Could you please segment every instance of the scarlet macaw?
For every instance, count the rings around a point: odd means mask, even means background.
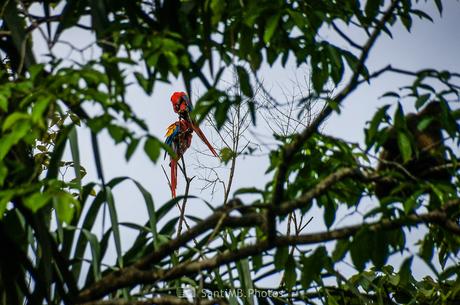
[[[170,160],[171,174],[171,189],[172,197],[175,198],[176,197],[177,177],[177,163],[191,144],[192,134],[193,130],[191,125],[188,121],[184,120],[179,120],[170,125],[167,129],[165,143],[169,145],[176,154],[175,159],[171,156]]]
[[[193,110],[193,106],[189,98],[185,92],[174,92],[171,97],[171,101],[173,106],[174,112],[179,113],[179,119],[183,119],[190,123],[191,128],[195,131],[202,141],[207,145],[211,152],[214,156],[218,157],[218,155],[202,131],[196,123],[192,120],[189,113]]]

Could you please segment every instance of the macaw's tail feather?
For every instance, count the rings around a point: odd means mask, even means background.
[[[171,171],[171,188],[172,198],[175,198],[176,196],[177,178],[177,161],[173,159],[172,158],[170,163]]]
[[[219,157],[219,156],[215,150],[207,139],[206,137],[199,127],[194,123],[191,124],[193,130],[194,130],[199,137],[208,147],[214,156]]]

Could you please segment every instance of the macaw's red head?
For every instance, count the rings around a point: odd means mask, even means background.
[[[191,111],[192,109],[190,101],[186,93],[184,92],[174,92],[171,97],[171,101],[173,106],[174,111],[177,113],[182,113],[187,111]]]

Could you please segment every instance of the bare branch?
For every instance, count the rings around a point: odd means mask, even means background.
[[[282,159],[274,180],[274,191],[272,205],[275,206],[279,204],[283,199],[284,185],[287,178],[288,169],[293,157],[303,144],[307,140],[316,132],[318,128],[333,111],[333,106],[330,104],[338,105],[351,93],[357,88],[359,77],[364,69],[364,65],[371,49],[375,43],[386,23],[391,17],[399,2],[400,1],[394,0],[385,12],[363,48],[356,67],[353,74],[350,79],[347,86],[335,96],[332,100],[304,131],[297,136],[294,141],[281,149],[282,155],[281,153]],[[273,239],[276,234],[275,223],[275,213],[268,209],[268,217],[270,221],[269,230],[269,239]]]

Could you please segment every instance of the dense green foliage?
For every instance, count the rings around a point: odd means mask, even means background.
[[[458,99],[460,75],[454,71],[408,71],[389,66],[377,71],[369,71],[365,63],[370,51],[381,35],[391,35],[393,24],[402,23],[409,31],[413,18],[431,19],[426,13],[415,8],[417,1],[403,0],[284,1],[280,0],[167,0],[138,1],[106,0],[28,1],[8,0],[0,5],[0,125],[0,304],[129,304],[189,304],[188,300],[179,296],[182,288],[188,286],[212,296],[202,303],[284,304],[298,301],[316,304],[456,304],[460,302],[459,265],[448,260],[456,259],[460,245],[460,205],[457,161],[460,130],[457,123],[458,113],[450,110]],[[301,105],[313,99],[326,105],[305,129],[288,135],[276,135],[277,147],[270,153],[268,170],[274,175],[263,190],[250,186],[235,192],[235,197],[210,204],[212,211],[200,219],[191,217],[191,226],[177,233],[178,212],[173,209],[183,197],[155,206],[148,189],[126,176],[105,182],[98,145],[98,134],[106,130],[119,149],[124,149],[127,161],[140,146],[153,163],[167,147],[149,131],[141,115],[133,112],[126,98],[127,85],[134,80],[150,96],[158,82],[166,82],[174,76],[182,78],[190,95],[193,82],[200,82],[207,90],[198,100],[194,113],[199,122],[209,115],[219,128],[228,123],[231,107],[245,106],[254,125],[258,122],[255,78],[262,65],[273,65],[278,59],[284,67],[289,59],[309,67],[313,92],[297,102]],[[379,109],[364,130],[366,138],[364,147],[318,132],[320,126],[362,84],[386,73],[404,74],[412,78],[413,82],[386,95],[398,108],[392,117],[387,105]],[[436,153],[447,161],[443,166],[453,178],[448,182],[416,177],[403,167],[424,154],[400,104],[414,104],[419,110],[432,101],[440,101],[442,111],[419,121],[417,127],[422,133],[435,119],[452,145],[441,145]],[[376,185],[386,179],[398,184],[403,192],[395,191],[381,199],[357,225],[316,233],[300,230],[285,232],[285,221],[305,216],[316,206],[324,209],[324,221],[328,229],[335,223],[338,209],[342,206],[351,212],[369,197],[374,199]],[[112,191],[118,184],[131,182],[136,185],[147,207],[149,220],[147,224],[120,224]],[[96,59],[81,63],[70,63],[52,51],[66,32],[76,28],[87,31],[103,54]],[[88,165],[80,163],[80,150],[77,139],[78,126],[88,127],[92,134],[92,148],[99,180],[82,183]],[[375,160],[391,133],[395,138],[401,157],[384,171],[376,171]],[[414,256],[421,257],[436,275],[418,281],[411,275]],[[124,239],[120,232],[120,225],[127,225],[139,232],[129,251],[122,252]],[[235,71],[240,89],[236,93],[226,90],[220,79],[228,70]],[[33,41],[38,32],[51,51],[46,60],[36,58]],[[325,30],[335,31],[349,45],[346,49],[322,39],[319,33]],[[94,223],[106,208],[112,225],[98,237]],[[425,227],[416,249],[405,239],[409,228]],[[103,262],[110,240],[114,241],[117,260],[115,266],[105,266]],[[350,260],[357,272],[351,278],[340,273],[340,264]],[[269,291],[264,285],[264,278],[279,273],[279,287]],[[353,42],[348,36],[352,27],[366,35],[363,45]],[[235,148],[222,149],[223,161],[233,161],[239,156]],[[388,265],[388,259],[397,253],[404,258],[401,267]],[[62,177],[60,169],[74,169],[72,179]],[[241,291],[246,293],[223,296],[212,291]],[[71,151],[72,161],[62,159],[66,146]],[[327,88],[339,85],[342,90],[331,92]],[[442,11],[442,1],[435,0],[438,11]],[[331,241],[333,252],[324,246]],[[237,196],[253,200],[244,203]],[[139,67],[136,73],[127,67]]]

